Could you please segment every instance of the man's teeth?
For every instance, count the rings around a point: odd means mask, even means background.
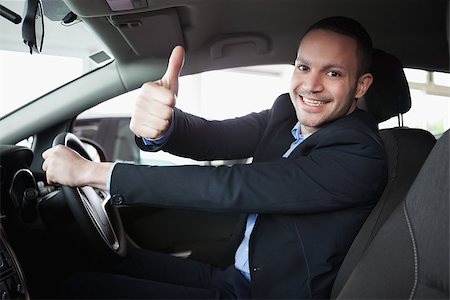
[[[307,104],[311,106],[319,106],[319,105],[324,103],[324,102],[316,100],[306,99],[308,98],[303,98],[303,101]]]

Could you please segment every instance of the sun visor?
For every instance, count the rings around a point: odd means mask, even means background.
[[[123,15],[118,15],[109,17],[110,22],[114,25],[124,38],[130,47],[137,56],[146,57],[167,57],[175,45],[184,45],[184,40],[177,12],[174,8],[161,10],[143,13]]]
[[[44,15],[48,18],[53,21],[61,21],[65,17],[71,12],[70,10],[64,2],[65,1],[59,0],[41,0],[43,8]]]

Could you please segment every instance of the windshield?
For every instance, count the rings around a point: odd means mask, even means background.
[[[35,99],[76,78],[111,61],[111,56],[100,41],[76,15],[72,15],[62,1],[42,1],[43,10],[44,34],[42,49],[41,53],[30,54],[30,48],[23,42],[22,33],[22,28],[25,11],[25,0],[8,0],[0,2],[1,6],[14,12],[22,18],[18,25],[0,15],[0,118]]]

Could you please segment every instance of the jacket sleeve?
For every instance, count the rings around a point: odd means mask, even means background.
[[[187,157],[196,160],[203,161],[223,159],[239,159],[251,157],[255,150],[266,126],[269,110],[266,110],[259,113],[252,113],[246,116],[220,121],[209,120],[186,113],[178,109],[175,109],[174,117],[176,121],[173,133],[165,144],[158,146],[145,145],[140,138],[136,138],[136,142],[139,148],[145,151],[156,151],[163,150],[178,156]]]
[[[112,173],[111,193],[121,196],[125,205],[148,205],[171,208],[181,208],[211,211],[257,213],[314,213],[368,205],[373,205],[385,183],[386,171],[383,149],[366,134],[357,129],[343,128],[328,133],[310,148],[306,145],[302,148],[306,151],[297,151],[289,159],[281,158],[275,161],[242,165],[213,167],[193,166],[159,167],[139,166],[117,164]]]

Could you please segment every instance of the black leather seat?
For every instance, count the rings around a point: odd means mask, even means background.
[[[393,211],[399,207],[399,203],[403,200],[427,157],[437,140],[428,131],[403,127],[401,115],[409,110],[411,106],[411,101],[409,89],[400,61],[393,56],[377,49],[374,54],[372,70],[374,77],[374,82],[364,98],[359,101],[359,107],[370,111],[379,123],[395,116],[399,116],[399,127],[385,129],[380,131],[386,149],[388,162],[388,181],[385,189],[379,201],[356,237],[345,259],[338,274],[330,298],[379,298],[388,297],[397,298],[392,294],[376,293],[377,287],[373,289],[359,290],[353,294],[349,286],[356,287],[350,283],[365,256],[367,251],[372,247],[373,241]],[[376,263],[372,266],[367,266],[376,272]],[[404,270],[404,266],[398,266],[400,273]],[[408,298],[409,295],[402,294],[400,298]],[[386,260],[382,257],[378,257],[381,263]],[[382,277],[389,274],[377,273]],[[389,257],[389,252],[383,254]],[[366,272],[372,272],[369,268]]]

